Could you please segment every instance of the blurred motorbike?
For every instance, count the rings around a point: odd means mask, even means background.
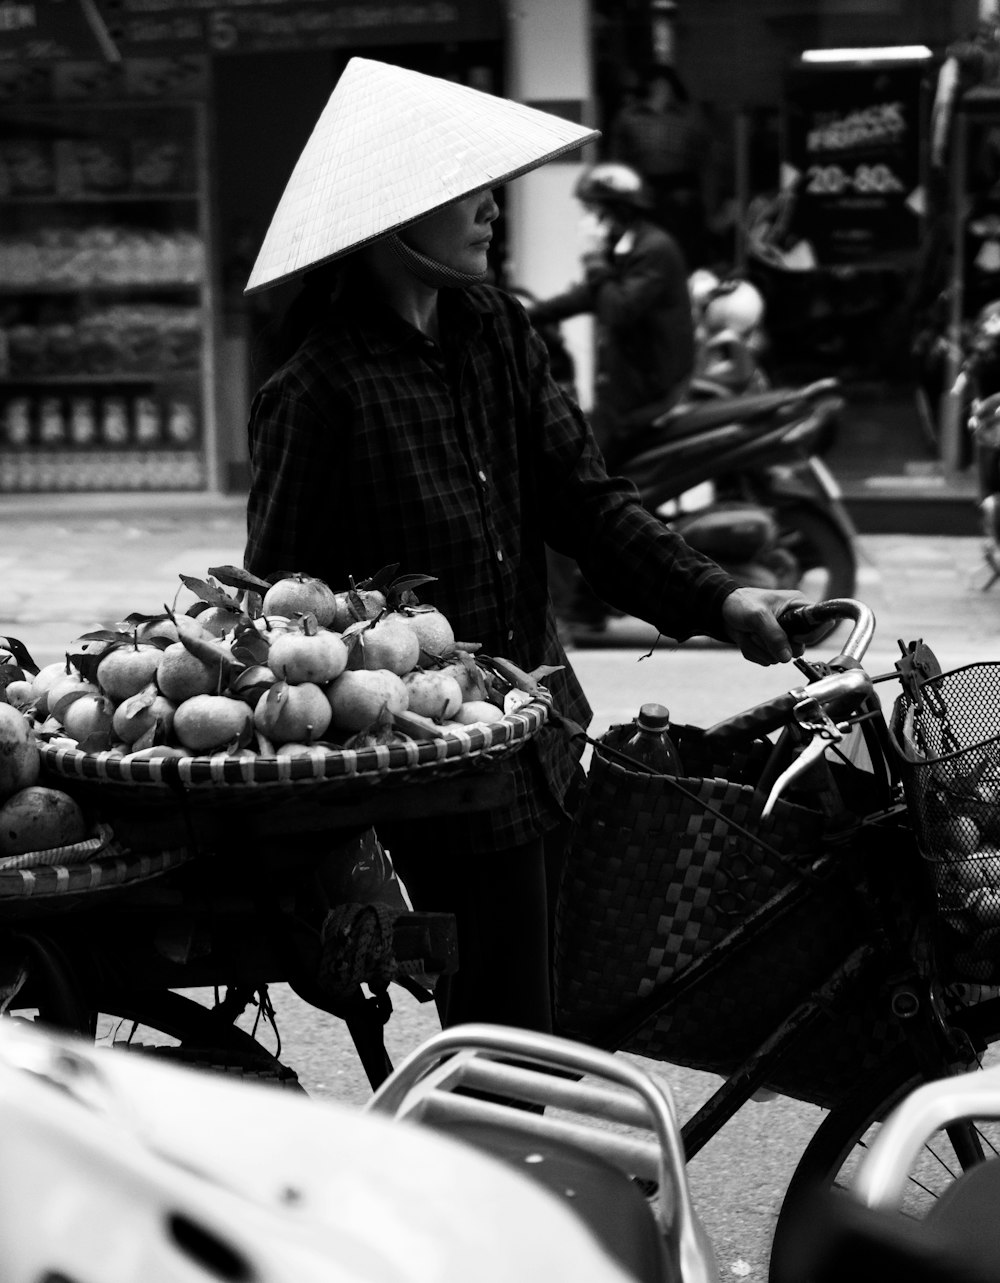
[[[717,1277],[712,1251],[690,1204],[680,1136],[668,1088],[620,1058],[560,1039],[472,1024],[427,1040],[383,1085],[364,1112],[120,1050],[103,1050],[21,1020],[0,1021],[0,1184],[0,1276],[8,1283],[221,1283],[414,1283],[510,1283],[547,1283],[556,1276],[582,1283],[710,1283]],[[509,1106],[516,1101],[558,1104],[582,1116],[577,1123]],[[632,1176],[649,1177],[657,1191],[647,1199]]]
[[[662,410],[655,406],[635,418],[634,452],[620,468],[637,486],[645,506],[682,534],[687,542],[722,565],[741,585],[799,589],[816,599],[853,595],[857,577],[856,532],[836,480],[820,456],[822,445],[843,405],[835,379],[825,379],[801,388],[784,388],[692,400]]]
[[[697,338],[694,374],[682,391],[629,415],[630,455],[616,468],[636,484],[645,506],[681,533],[689,544],[721,564],[741,585],[800,589],[816,599],[853,596],[857,577],[856,532],[837,482],[821,458],[833,441],[844,403],[835,380],[825,379],[801,388],[772,389],[761,359],[767,347],[763,299],[752,283],[737,277],[722,279],[702,269],[688,278]],[[543,333],[554,369],[565,373],[568,355],[556,325]]]

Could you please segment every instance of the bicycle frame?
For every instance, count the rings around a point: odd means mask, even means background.
[[[852,882],[869,916],[870,929],[862,943],[850,945],[801,1001],[793,1006],[682,1127],[686,1158],[692,1158],[774,1074],[775,1068],[839,1007],[874,983],[887,983],[886,1007],[927,1078],[949,1075],[956,1060],[969,1062],[973,1053],[950,1026],[940,1000],[940,977],[929,931],[933,907],[929,892],[915,879],[905,889],[892,881],[883,886],[877,874],[887,835],[916,867],[920,863],[915,840],[907,825],[907,812],[886,719],[871,690],[875,683],[893,680],[918,683],[937,666],[922,643],[913,643],[892,672],[869,679],[859,667],[874,631],[874,618],[860,602],[840,601],[823,604],[823,617],[853,618],[855,627],[842,655],[827,666],[798,665],[809,680],[805,686],[706,731],[722,738],[748,738],[784,723],[764,774],[771,793],[767,805],[809,771],[829,815],[829,837],[808,878],[780,890],[725,937],[662,986],[631,1006],[623,1020],[601,1030],[600,1045],[611,1050],[627,1049],[632,1038],[649,1020],[661,1017],[714,974],[720,974],[762,929],[795,918],[812,887],[848,863]],[[859,729],[873,767],[869,774],[834,747],[850,727]],[[846,692],[855,708],[839,727],[810,692],[818,692],[834,707]],[[859,798],[847,798],[859,775],[866,777],[860,790],[861,812],[845,823],[845,816]],[[901,916],[898,896],[907,895],[906,913]]]

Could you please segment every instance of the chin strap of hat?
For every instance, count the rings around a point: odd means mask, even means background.
[[[386,242],[404,266],[423,283],[434,288],[454,286],[468,286],[480,283],[486,279],[488,273],[464,273],[453,269],[421,253],[405,243],[397,233],[391,233],[385,238]]]

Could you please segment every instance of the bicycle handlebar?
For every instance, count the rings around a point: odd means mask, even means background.
[[[794,708],[806,697],[812,698],[833,716],[844,716],[856,710],[873,691],[871,679],[859,665],[874,635],[874,615],[870,608],[859,601],[843,598],[790,608],[781,615],[779,621],[790,638],[807,635],[821,624],[834,620],[852,619],[854,625],[842,652],[830,665],[841,669],[803,687],[784,692],[741,713],[717,723],[705,732],[705,736],[719,743],[757,738],[784,725],[789,719]]]

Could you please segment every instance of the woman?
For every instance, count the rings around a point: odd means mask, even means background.
[[[678,638],[701,634],[734,641],[757,663],[790,659],[792,651],[775,617],[797,595],[741,589],[643,510],[629,483],[608,476],[586,420],[549,377],[545,348],[518,302],[483,282],[497,209],[491,187],[587,140],[590,132],[528,108],[396,67],[353,58],[293,174],[261,251],[248,290],[305,273],[305,285],[285,327],[283,363],[253,400],[250,424],[251,485],[245,564],[259,575],[302,569],[340,587],[389,563],[437,577],[420,595],[444,611],[459,635],[530,670],[542,664],[562,667],[548,680],[558,709],[586,726],[591,709],[559,643],[546,578],[546,544],[576,559],[603,598]],[[512,780],[515,800],[501,811],[378,828],[417,907],[457,914],[460,970],[437,996],[445,1026],[476,1019],[550,1029],[546,868],[557,865],[567,822],[566,795],[579,776],[578,753],[556,729],[548,728],[504,765]]]

